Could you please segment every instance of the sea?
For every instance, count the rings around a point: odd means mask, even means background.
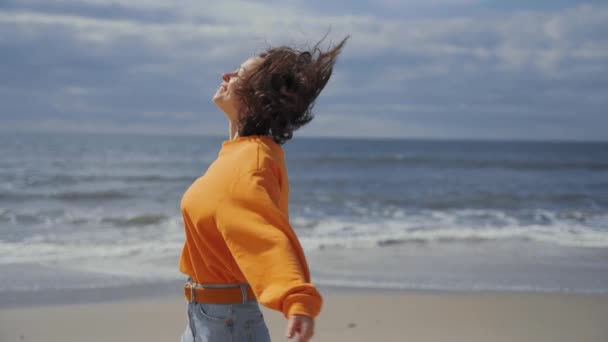
[[[289,219],[305,250],[315,283],[321,288],[355,288],[392,291],[398,290],[487,292],[608,293],[608,142],[572,142],[327,138],[300,137],[296,136],[284,146],[290,184]],[[5,132],[0,134],[0,306],[75,300],[105,300],[154,293],[180,292],[185,276],[178,271],[179,256],[184,242],[184,228],[178,204],[186,188],[211,165],[226,137],[69,133],[31,133]]]

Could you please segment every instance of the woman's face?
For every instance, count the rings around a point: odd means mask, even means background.
[[[264,59],[256,56],[249,59],[244,62],[235,70],[229,73],[222,73],[222,82],[219,88],[213,97],[213,101],[226,115],[230,121],[238,121],[240,114],[240,102],[234,91],[236,84],[239,80],[245,77],[255,70]]]

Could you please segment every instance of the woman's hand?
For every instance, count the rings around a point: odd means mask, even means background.
[[[306,342],[310,340],[314,333],[314,320],[310,317],[299,315],[294,315],[289,317],[286,334],[287,338],[292,339],[297,332],[298,336],[297,342]]]

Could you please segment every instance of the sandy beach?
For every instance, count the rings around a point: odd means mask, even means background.
[[[543,341],[608,341],[608,295],[526,294],[400,292],[379,292],[368,290],[347,290],[333,289],[325,292],[325,307],[317,322],[315,341]],[[50,342],[91,341],[178,341],[186,323],[184,301],[179,297],[154,297],[103,303],[91,303],[0,309],[0,342],[22,341]],[[283,335],[285,321],[279,313],[264,310],[274,342],[286,340]]]

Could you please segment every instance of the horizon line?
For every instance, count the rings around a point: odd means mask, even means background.
[[[541,143],[608,143],[608,138],[604,139],[590,139],[586,140],[578,139],[560,139],[542,138],[538,139],[528,138],[506,138],[502,137],[496,138],[485,137],[429,136],[365,136],[343,135],[318,135],[312,134],[298,135],[294,134],[294,139],[324,139],[347,140],[377,140],[384,141],[388,140],[435,141],[482,142]],[[87,130],[81,131],[70,129],[63,130],[59,129],[23,128],[15,129],[8,129],[0,127],[0,132],[35,134],[35,133],[79,135],[126,135],[149,136],[188,137],[201,137],[208,138],[227,139],[227,136],[216,134],[187,132],[181,133],[172,131],[168,132],[132,130],[105,130],[93,131]]]

